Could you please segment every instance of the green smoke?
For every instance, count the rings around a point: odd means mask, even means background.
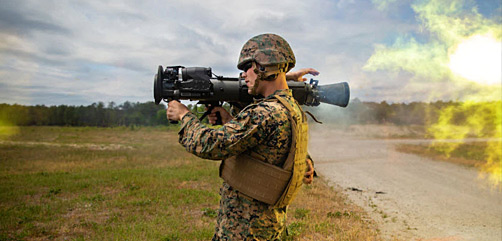
[[[392,46],[376,45],[374,53],[367,62],[363,69],[368,71],[385,70],[395,72],[402,71],[406,71],[414,75],[413,80],[424,80],[433,82],[437,81],[454,80],[456,79],[448,66],[449,56],[459,43],[468,38],[475,35],[489,35],[494,36],[497,40],[501,40],[502,32],[498,24],[491,20],[485,18],[478,12],[474,3],[470,1],[460,0],[428,0],[424,1],[413,1],[412,8],[416,14],[417,19],[421,25],[421,30],[423,34],[428,36],[428,42],[418,42],[413,36],[401,36],[397,38]],[[372,0],[378,9],[383,9],[394,2],[393,0]]]

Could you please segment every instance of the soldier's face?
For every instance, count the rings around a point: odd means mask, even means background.
[[[242,74],[241,77],[245,79],[246,84],[248,87],[248,93],[252,95],[256,95],[256,93],[253,93],[253,88],[256,83],[257,75],[254,71],[255,67],[255,65],[250,65],[250,67],[246,69],[245,67],[244,71],[245,70]]]

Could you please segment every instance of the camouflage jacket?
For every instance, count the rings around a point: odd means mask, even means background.
[[[217,129],[210,128],[202,124],[193,113],[186,114],[181,121],[182,128],[179,133],[179,142],[190,152],[205,159],[221,160],[247,151],[251,151],[264,157],[267,162],[279,166],[283,164],[290,150],[292,134],[288,111],[273,95],[279,95],[289,101],[291,105],[300,108],[294,99],[291,90],[278,90],[274,94],[248,105],[229,122]],[[286,209],[273,208],[264,203],[244,197],[224,182],[220,192],[221,196],[220,207],[214,240],[226,239],[233,240],[271,240],[278,239],[284,229],[284,225],[286,217]]]

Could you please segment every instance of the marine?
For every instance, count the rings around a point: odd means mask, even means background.
[[[249,94],[256,96],[255,102],[243,108],[240,112],[233,116],[222,108],[214,108],[209,121],[214,122],[218,111],[224,124],[218,128],[212,128],[201,123],[195,114],[191,113],[185,106],[177,101],[168,102],[167,118],[171,120],[180,120],[179,142],[187,151],[205,159],[222,160],[220,167],[220,176],[224,180],[220,190],[221,200],[213,240],[280,240],[284,233],[287,208],[303,183],[312,182],[313,169],[311,160],[307,158],[308,127],[305,114],[294,98],[286,83],[286,79],[302,80],[304,74],[319,74],[313,69],[305,69],[289,72],[295,66],[296,60],[293,52],[287,41],[275,34],[262,34],[252,38],[245,43],[241,51],[237,66],[242,72],[241,77],[245,79]]]

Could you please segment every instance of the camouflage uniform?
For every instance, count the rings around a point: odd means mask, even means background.
[[[247,106],[229,122],[217,129],[213,129],[203,125],[193,113],[186,114],[181,121],[180,137],[179,142],[190,152],[205,159],[221,160],[245,152],[253,152],[263,157],[268,162],[274,165],[281,166],[285,161],[290,150],[292,133],[288,110],[273,96],[278,95],[284,98],[295,108],[300,108],[292,96],[291,90],[277,90],[274,94]],[[220,190],[221,197],[219,214],[217,220],[216,230],[213,240],[279,240],[281,235],[285,228],[286,208],[274,208],[269,205],[250,198],[243,195],[224,182]]]

